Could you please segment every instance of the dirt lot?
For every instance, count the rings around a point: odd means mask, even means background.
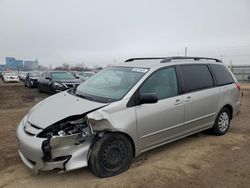
[[[242,99],[242,104],[239,115],[232,121],[231,127],[227,134],[221,137],[200,133],[156,149],[150,151],[142,155],[134,161],[130,169],[126,172],[118,176],[105,179],[100,179],[91,174],[87,168],[73,171],[58,175],[57,171],[43,173],[39,175],[34,175],[20,160],[17,153],[17,144],[15,136],[16,127],[21,119],[35,103],[47,97],[47,95],[39,93],[36,89],[30,89],[26,88],[21,84],[10,84],[0,83],[0,152],[1,156],[0,161],[0,188],[7,187],[87,187],[184,187],[216,187],[220,188],[225,187],[250,187],[250,88],[248,84],[242,84],[244,95]]]

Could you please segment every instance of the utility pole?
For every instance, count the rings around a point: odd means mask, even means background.
[[[185,56],[187,56],[187,47],[185,47]]]

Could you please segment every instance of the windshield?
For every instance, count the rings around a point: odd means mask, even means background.
[[[31,72],[28,74],[32,77],[39,77],[41,75],[40,72]]]
[[[75,79],[73,75],[71,73],[67,72],[52,72],[52,79],[57,80],[66,80]]]
[[[102,71],[92,77],[77,87],[76,94],[78,95],[85,96],[89,96],[97,100],[101,100],[105,102],[115,101],[121,99],[140,79],[148,70],[148,69],[141,68],[125,67],[108,67]]]

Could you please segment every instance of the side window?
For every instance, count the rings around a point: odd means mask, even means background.
[[[234,83],[234,81],[231,74],[224,65],[220,65],[212,64],[210,66],[215,76],[217,83],[219,86],[229,84]]]
[[[203,89],[213,87],[213,79],[211,74],[207,66],[208,65],[181,65],[180,67],[183,79],[183,88],[184,92],[188,92]]]
[[[163,69],[154,73],[149,78],[143,85],[140,90],[140,93],[156,93],[156,96],[157,94],[159,100],[171,97],[178,95],[178,88],[177,79],[176,75],[175,68],[171,67],[169,68]]]

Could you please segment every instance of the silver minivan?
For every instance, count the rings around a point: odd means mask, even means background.
[[[216,135],[224,135],[229,127],[231,118],[238,113],[240,104],[240,86],[236,79],[229,69],[219,59],[196,57],[181,57],[148,58],[132,58],[123,63],[109,66],[80,85],[76,88],[53,95],[35,105],[23,119],[17,129],[17,136],[19,144],[19,153],[22,160],[27,166],[35,172],[59,169],[66,171],[89,166],[94,174],[99,177],[107,177],[119,174],[128,169],[134,157],[148,150],[204,130],[209,129]]]

